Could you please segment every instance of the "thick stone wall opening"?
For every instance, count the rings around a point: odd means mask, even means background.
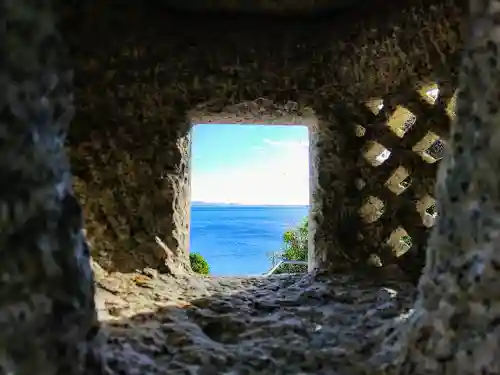
[[[384,265],[406,259],[410,269],[416,258],[422,257],[427,230],[414,203],[432,192],[437,163],[430,163],[433,152],[424,145],[434,138],[446,139],[448,130],[448,102],[453,93],[456,74],[454,70],[460,48],[460,24],[461,10],[453,0],[437,2],[418,1],[373,9],[361,21],[356,12],[348,12],[337,23],[328,18],[273,19],[266,22],[261,18],[235,16],[227,18],[173,14],[168,8],[151,8],[134,3],[120,3],[120,17],[114,2],[92,3],[80,11],[69,10],[62,30],[74,56],[77,112],[70,131],[69,146],[75,177],[75,190],[85,212],[87,234],[94,258],[108,270],[133,271],[138,268],[151,267],[166,271],[188,268],[189,222],[188,218],[190,158],[190,130],[193,123],[249,123],[304,124],[301,120],[315,118],[310,127],[311,186],[310,241],[310,267],[350,271],[377,254]],[[412,249],[399,258],[381,248],[400,226],[411,237]],[[377,220],[367,224],[358,214],[370,195],[382,201],[374,210],[383,212]],[[436,82],[440,93],[435,102],[420,92],[430,82]],[[381,157],[372,146],[383,147],[386,151]],[[417,145],[431,131],[430,138]]]
[[[308,227],[314,229],[314,221],[310,212],[321,210],[314,198],[313,190],[315,186],[313,176],[317,176],[317,164],[314,160],[313,151],[315,146],[312,142],[311,131],[318,121],[311,109],[304,109],[302,116],[293,115],[284,117],[279,111],[273,112],[270,101],[258,99],[252,102],[247,102],[234,106],[219,114],[206,114],[195,111],[190,112],[192,126],[191,143],[191,200],[199,204],[228,203],[255,206],[267,205],[300,206],[309,205],[309,210],[304,212],[304,216],[308,214]],[[300,157],[304,156],[307,159],[295,165],[293,175],[297,172],[301,175],[306,171],[307,175],[299,184],[308,184],[306,201],[302,199],[304,189],[300,189],[301,194],[294,194],[287,199],[286,196],[293,187],[281,182],[276,186],[262,187],[263,183],[273,184],[271,175],[278,175],[283,172],[270,156],[267,166],[262,165],[270,175],[267,181],[246,182],[249,188],[253,186],[260,191],[261,196],[243,197],[239,192],[227,190],[227,196],[223,197],[219,194],[207,194],[206,187],[202,190],[201,183],[206,180],[207,176],[202,180],[198,181],[195,173],[202,171],[193,168],[193,160],[199,156],[193,150],[198,146],[196,137],[193,133],[196,127],[208,128],[216,134],[218,128],[226,128],[228,125],[235,128],[252,127],[279,127],[279,132],[274,133],[278,138],[285,137],[286,128],[299,126],[307,128],[307,155],[303,155],[303,143],[305,139],[300,138],[301,144],[297,143],[298,139],[293,138],[294,143],[276,141],[274,148],[281,146],[283,151],[287,151],[290,157],[296,157],[293,152],[300,151]],[[262,260],[262,269],[249,274],[258,274],[268,271],[271,267],[270,252],[279,252],[282,246],[281,239],[283,233],[279,233],[279,244],[274,248],[259,249]],[[307,269],[313,269],[317,263],[314,236],[310,236],[308,243]],[[219,178],[220,183],[212,182],[206,183],[212,186],[212,190],[218,188],[214,185],[225,184],[224,180],[231,186],[236,185],[230,181],[230,175],[225,178]],[[261,141],[260,148],[266,146],[266,142],[273,143],[273,139],[267,139],[262,132],[261,136],[254,136]],[[224,151],[222,143],[218,143],[218,149],[213,151],[223,155],[230,152]],[[190,248],[189,251],[201,252],[210,261],[210,253],[203,253],[204,249]],[[301,150],[283,148],[286,144],[300,146]],[[260,147],[248,147],[247,153],[257,153]],[[230,239],[229,233],[225,241],[239,242],[236,236]],[[307,164],[307,171],[296,170],[305,166],[301,163]],[[300,223],[302,216],[297,218],[296,226]],[[261,111],[267,107],[268,111],[264,115]],[[185,213],[192,220],[193,214]],[[236,267],[236,259],[230,267]],[[267,151],[278,152],[272,150],[268,145]],[[247,181],[248,175],[240,179]],[[221,266],[222,272],[229,272]],[[267,193],[273,197],[262,196]],[[288,164],[283,168],[292,168]],[[238,175],[244,175],[243,169]],[[233,146],[238,141],[234,139]],[[231,268],[231,274],[236,272]],[[230,143],[225,147],[231,147]],[[197,181],[198,185],[194,186]]]
[[[110,129],[105,127],[92,131],[90,136],[69,151],[73,159],[74,187],[84,211],[86,234],[93,258],[108,271],[132,272],[140,268],[151,267],[167,273],[181,272],[188,268],[187,258],[182,255],[182,250],[188,247],[188,216],[183,213],[189,212],[189,177],[190,125],[186,122],[184,127],[180,126],[173,129],[165,129],[165,133],[161,134],[135,126],[130,126],[110,135]]]

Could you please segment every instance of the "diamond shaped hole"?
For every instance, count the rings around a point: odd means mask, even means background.
[[[437,160],[432,156],[433,154],[437,156],[440,154],[437,151],[441,148],[439,147],[444,147],[444,143],[436,134],[432,132],[428,132],[418,143],[413,146],[412,150],[421,156],[423,160],[429,163],[435,163]]]
[[[373,166],[378,166],[384,163],[390,156],[391,152],[378,142],[374,141],[368,141],[365,147],[365,150],[363,154],[364,158]]]
[[[376,221],[383,215],[385,206],[382,200],[377,197],[373,196],[369,196],[361,207],[358,212],[362,219],[367,223],[372,223]]]
[[[388,238],[387,243],[392,249],[396,257],[399,257],[405,254],[412,246],[412,240],[405,229],[401,226],[394,230]]]
[[[419,90],[419,93],[425,101],[432,105],[434,105],[439,95],[439,88],[437,84],[433,84],[426,86]]]
[[[422,217],[422,221],[425,226],[429,228],[434,225],[438,215],[436,208],[436,202],[435,198],[429,195],[426,195],[417,202],[416,207],[417,210]]]
[[[386,182],[385,184],[388,188],[390,190],[397,195],[399,195],[405,191],[411,184],[411,180],[410,175],[406,168],[399,166],[392,174]]]
[[[355,124],[355,133],[356,137],[363,137],[366,133],[366,128],[361,125],[357,124],[356,126]]]
[[[384,108],[383,99],[379,98],[375,98],[366,102],[365,104],[368,108],[374,115],[378,115],[383,108]]]
[[[432,162],[435,162],[441,160],[444,154],[445,143],[442,139],[438,139],[425,151],[424,152],[425,156],[431,158],[435,161]]]
[[[397,106],[393,113],[389,118],[387,125],[398,137],[402,138],[406,133],[416,122],[416,116],[406,108],[401,106]]]

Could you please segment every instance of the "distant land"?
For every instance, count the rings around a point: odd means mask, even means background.
[[[243,204],[237,203],[215,202],[192,201],[191,201],[192,206],[193,205],[200,206],[238,206],[259,207],[306,207],[310,205],[308,204],[304,204],[300,205],[300,204],[291,205],[275,204],[277,205],[269,204]]]

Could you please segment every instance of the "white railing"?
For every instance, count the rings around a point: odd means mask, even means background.
[[[265,277],[267,277],[273,274],[280,266],[284,264],[303,265],[308,265],[308,262],[306,261],[302,261],[284,260],[280,260],[271,270],[265,273],[264,274]]]

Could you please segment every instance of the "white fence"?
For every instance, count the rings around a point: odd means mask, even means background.
[[[303,265],[308,265],[308,262],[306,261],[300,261],[284,260],[280,260],[271,270],[264,274],[265,277],[267,277],[273,274],[280,266],[284,264]]]

